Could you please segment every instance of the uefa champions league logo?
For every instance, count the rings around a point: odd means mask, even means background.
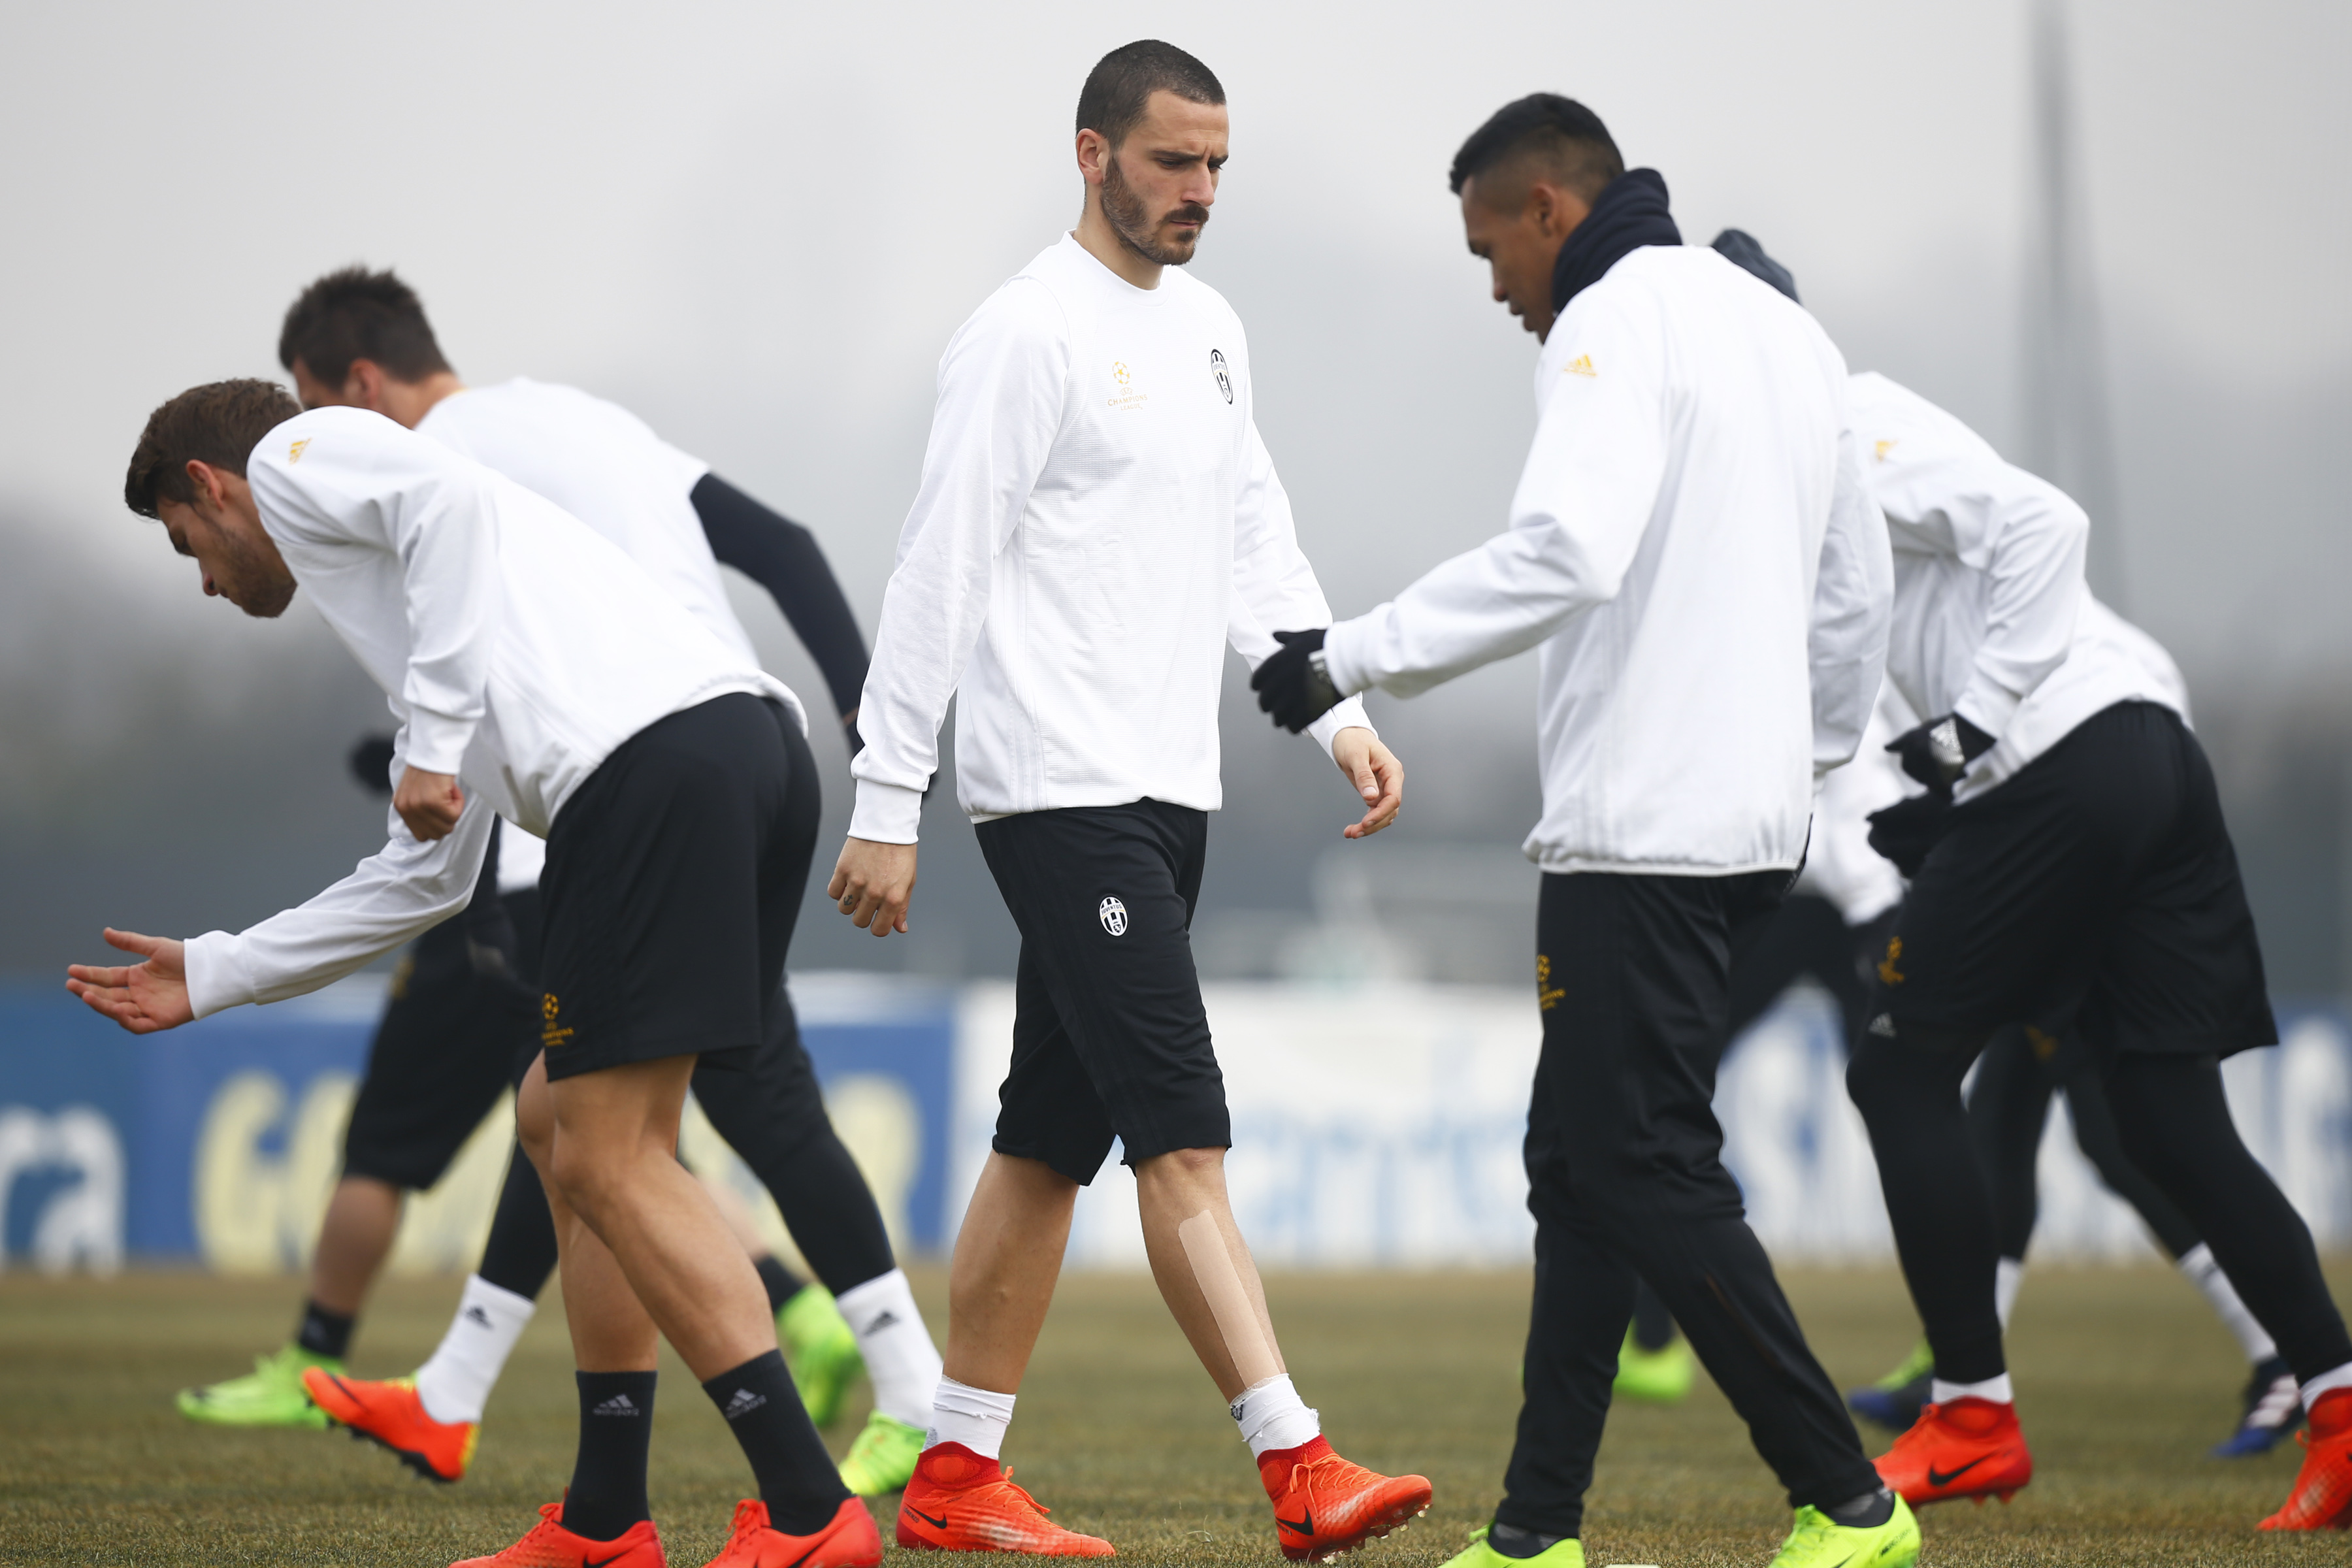
[[[1098,917],[1105,931],[1110,935],[1116,937],[1123,934],[1128,926],[1128,911],[1122,901],[1118,897],[1106,897],[1099,905]]]

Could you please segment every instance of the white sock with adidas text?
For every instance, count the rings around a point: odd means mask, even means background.
[[[856,1339],[872,1384],[875,1410],[911,1426],[924,1426],[931,1420],[935,1395],[942,1373],[942,1361],[925,1325],[902,1269],[896,1268],[841,1293],[835,1302]]]
[[[474,1276],[468,1278],[457,1310],[440,1344],[415,1376],[416,1389],[426,1414],[436,1420],[447,1423],[480,1421],[488,1397],[520,1337],[536,1310],[534,1301]]]
[[[943,1375],[938,1380],[925,1445],[926,1449],[951,1441],[990,1459],[999,1458],[1017,1395],[974,1388]]]

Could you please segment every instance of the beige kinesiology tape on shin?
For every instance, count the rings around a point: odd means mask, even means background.
[[[1177,1234],[1244,1388],[1255,1386],[1281,1373],[1255,1310],[1244,1287],[1213,1210],[1206,1210],[1179,1224]]]

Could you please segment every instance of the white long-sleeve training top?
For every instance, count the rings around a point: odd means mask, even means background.
[[[1893,538],[1895,591],[1886,676],[1917,714],[1928,719],[1957,711],[1998,742],[1955,784],[1955,800],[1973,798],[2006,780],[2093,714],[2117,702],[2140,698],[2186,711],[2185,696],[2168,655],[2090,595],[2084,575],[2089,519],[2063,490],[2008,462],[1959,419],[1879,374],[1853,376],[1848,403],[1865,453],[1864,476]]]
[[[238,933],[206,932],[185,946],[191,1003],[199,1017],[230,1005],[302,994],[354,971],[462,908],[473,890],[494,812],[542,837],[567,799],[622,742],[658,719],[728,692],[760,692],[797,708],[797,700],[664,591],[619,548],[538,494],[379,415],[343,407],[310,411],[274,428],[251,453],[247,475],[263,525],[308,598],[380,688],[399,724],[394,765],[458,775],[468,798],[457,829],[436,843],[422,843],[388,810],[386,847],[316,898]]]
[[[903,529],[861,700],[853,836],[880,842],[916,842],[921,795],[938,764],[938,732],[951,697],[957,697],[958,799],[972,818],[1152,799],[1208,810],[1222,805],[1217,713],[1225,643],[1254,667],[1278,647],[1271,633],[1328,626],[1329,607],[1297,542],[1290,505],[1255,425],[1247,345],[1238,318],[1216,290],[1171,267],[1151,290],[1130,286],[1066,235],[992,295],[953,336],[940,363],[936,408],[919,493]],[[1348,701],[1313,727],[1327,751],[1339,728],[1368,725],[1360,702]]]
[[[690,496],[710,466],[665,441],[635,414],[575,387],[517,378],[496,385],[467,388],[436,402],[415,428],[546,498],[622,548],[653,579],[744,658],[757,663],[757,653],[725,593],[719,563]],[[535,885],[544,860],[544,841],[511,829],[502,839],[499,879],[501,892]]]
[[[1538,724],[1544,814],[1524,847],[1545,870],[1719,875],[1796,866],[1804,848],[1815,778],[1853,755],[1881,679],[1892,584],[1885,529],[1863,488],[1840,353],[1807,312],[1720,256],[1699,247],[1636,248],[1568,303],[1538,354],[1535,384],[1539,424],[1502,534],[1433,570],[1388,604],[1331,629],[1326,658],[1338,689],[1409,694],[1539,644]]]

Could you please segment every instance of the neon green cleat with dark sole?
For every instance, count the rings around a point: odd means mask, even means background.
[[[1471,1532],[1471,1545],[1444,1564],[1444,1568],[1512,1568],[1516,1565],[1533,1564],[1545,1568],[1586,1568],[1580,1540],[1572,1537],[1560,1540],[1531,1558],[1512,1558],[1495,1550],[1488,1542],[1489,1526],[1481,1526]]]
[[[872,1497],[902,1489],[912,1477],[927,1435],[924,1427],[913,1426],[874,1411],[838,1467],[845,1485],[856,1496]]]
[[[176,1406],[184,1416],[199,1422],[233,1426],[282,1426],[326,1430],[329,1419],[310,1398],[301,1381],[304,1371],[316,1365],[335,1375],[344,1371],[341,1359],[320,1356],[290,1342],[274,1353],[257,1357],[253,1373],[200,1387],[182,1390],[176,1395]]]
[[[837,1420],[850,1385],[865,1368],[854,1334],[827,1289],[813,1282],[790,1298],[777,1312],[776,1323],[780,1345],[795,1384],[814,1425],[823,1429]]]
[[[1810,1505],[1796,1510],[1793,1529],[1772,1561],[1769,1568],[1912,1568],[1920,1554],[1921,1540],[1917,1521],[1909,1505],[1897,1495],[1892,1516],[1881,1526],[1866,1528],[1840,1525]]]

